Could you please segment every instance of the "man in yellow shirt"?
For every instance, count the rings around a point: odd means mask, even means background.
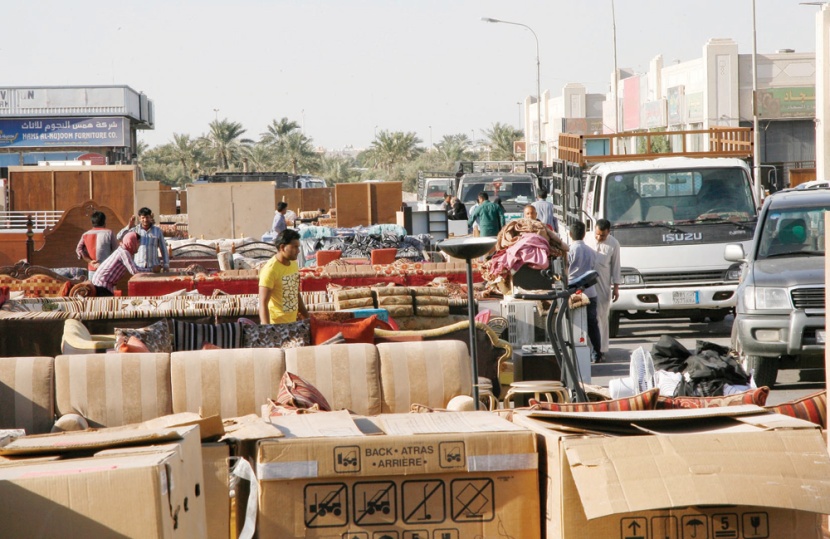
[[[300,278],[297,261],[300,248],[300,235],[296,230],[286,229],[279,234],[274,242],[279,252],[265,264],[260,271],[259,278],[259,311],[260,323],[278,324],[294,322],[298,319],[298,312],[304,319],[309,316],[300,294]]]

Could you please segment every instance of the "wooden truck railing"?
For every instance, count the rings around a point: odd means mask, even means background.
[[[730,157],[747,159],[753,156],[752,129],[741,127],[713,127],[708,129],[677,131],[646,132],[592,135],[577,135],[566,133],[559,134],[558,158],[582,166],[603,162],[648,160],[664,157]],[[666,145],[662,151],[655,151],[657,143]]]

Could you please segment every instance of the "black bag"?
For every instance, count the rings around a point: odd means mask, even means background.
[[[662,370],[670,372],[682,372],[685,368],[687,358],[692,354],[676,339],[668,335],[662,335],[659,339],[657,343],[653,344],[651,353],[655,368],[655,370]]]

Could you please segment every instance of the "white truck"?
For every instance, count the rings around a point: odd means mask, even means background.
[[[561,161],[553,174],[554,204],[562,222],[584,221],[591,234],[598,219],[606,219],[612,223],[612,234],[619,242],[622,279],[619,300],[611,305],[610,336],[616,336],[621,318],[672,317],[688,317],[692,322],[721,321],[736,305],[736,290],[741,273],[741,263],[726,262],[723,255],[726,244],[741,243],[748,250],[756,225],[759,202],[747,162],[736,156],[747,150],[740,147],[704,153],[715,157],[668,157],[649,159],[652,155],[577,156],[579,162]],[[585,141],[575,144],[570,140],[570,146],[580,147]],[[716,157],[723,154],[737,157]]]

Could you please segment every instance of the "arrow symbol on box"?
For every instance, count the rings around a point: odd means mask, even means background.
[[[632,533],[636,534],[641,526],[637,521],[632,521],[630,525],[628,526],[632,531]]]

